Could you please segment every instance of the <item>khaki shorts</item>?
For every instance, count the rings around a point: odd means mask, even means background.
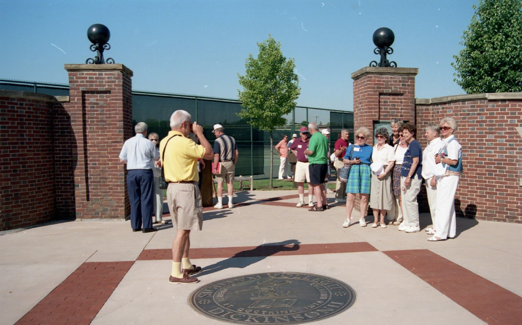
[[[226,183],[230,183],[234,180],[235,166],[233,162],[234,161],[228,161],[226,162],[221,162],[221,174],[217,174],[216,173],[215,178],[218,183],[225,181]]]
[[[294,182],[300,183],[305,181],[309,183],[310,183],[309,164],[308,162],[301,162],[297,161],[296,166]]]
[[[198,188],[197,183],[169,183],[167,191],[167,197],[168,205],[173,224],[175,225],[178,230],[202,230],[203,219],[202,208],[202,201],[199,188]]]

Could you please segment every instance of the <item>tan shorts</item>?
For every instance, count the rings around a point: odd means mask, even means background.
[[[215,178],[218,183],[225,181],[226,183],[230,183],[232,182],[234,178],[235,168],[233,161],[228,161],[226,162],[221,162],[221,174],[217,174]]]
[[[297,161],[294,182],[300,183],[305,181],[309,183],[310,181],[309,167],[309,163],[307,162],[301,162]]]
[[[175,225],[178,230],[202,230],[203,219],[202,208],[202,201],[200,191],[196,183],[169,183],[167,191],[167,200],[169,209],[173,224]]]

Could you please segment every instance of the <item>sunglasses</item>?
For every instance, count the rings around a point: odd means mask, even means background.
[[[439,128],[441,129],[439,130],[445,130],[446,131],[452,129],[451,127],[444,126]]]
[[[355,138],[360,139],[365,139],[365,137],[362,137],[358,136]]]
[[[403,133],[399,133],[399,137],[402,137],[403,135]]]
[[[377,135],[376,138],[385,138],[385,137],[381,135]]]
[[[157,139],[150,139],[150,141],[160,141]]]

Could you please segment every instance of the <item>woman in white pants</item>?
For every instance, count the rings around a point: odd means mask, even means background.
[[[457,127],[456,121],[452,118],[443,118],[440,124],[441,133],[444,138],[443,146],[439,153],[435,157],[436,164],[442,164],[446,169],[445,175],[440,178],[437,183],[438,188],[436,214],[435,227],[435,232],[434,236],[429,238],[428,241],[438,241],[445,240],[456,236],[456,215],[454,205],[454,200],[461,174],[463,170],[462,161],[462,147],[453,134]]]
[[[154,180],[154,201],[155,219],[155,223],[162,222],[163,208],[163,190],[159,188],[159,184],[161,173],[161,168],[160,164],[161,160],[159,160],[154,162],[153,170]],[[159,135],[153,132],[149,134],[148,139],[153,142],[158,152],[159,144]]]
[[[423,152],[422,171],[422,176],[425,181],[427,196],[430,210],[430,214],[433,225],[426,228],[427,235],[434,235],[434,228],[436,216],[437,194],[437,188],[436,184],[437,180],[433,173],[435,169],[435,155],[440,152],[442,145],[442,141],[439,136],[440,134],[440,127],[436,124],[429,124],[425,130],[425,137],[428,142],[428,144]]]

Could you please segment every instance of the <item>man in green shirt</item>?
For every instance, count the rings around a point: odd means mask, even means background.
[[[310,184],[309,184],[312,188],[317,200],[317,204],[310,208],[309,211],[323,211],[329,208],[327,204],[326,196],[324,193],[324,180],[326,176],[328,164],[328,141],[326,137],[318,131],[317,123],[313,122],[309,124],[309,131],[312,136],[309,141],[309,148],[304,152],[308,157],[309,162]]]

